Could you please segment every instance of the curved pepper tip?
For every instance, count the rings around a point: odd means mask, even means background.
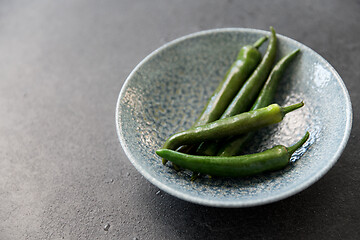
[[[308,139],[310,135],[311,134],[307,131],[306,133],[300,140],[290,147],[287,148],[288,151],[290,155],[291,155],[305,143]]]
[[[270,31],[273,33],[275,33],[275,31],[273,27],[271,25],[270,27]]]
[[[268,38],[269,37],[265,36],[263,37],[262,37],[256,41],[253,45],[253,47],[259,49],[257,48],[261,48],[260,47],[264,42],[268,40]]]
[[[155,152],[158,156],[162,157],[162,163],[163,165],[167,165],[165,164],[169,161],[164,158],[163,157],[164,157],[163,153],[163,149],[158,149],[160,150],[156,150]]]
[[[165,150],[167,149],[159,149],[154,152],[158,155],[158,156],[162,158],[162,164],[165,165],[167,165],[165,164],[169,161],[166,159],[165,158],[164,150]]]
[[[296,54],[300,52],[300,51],[299,47],[298,49],[294,50],[291,54]]]
[[[304,102],[302,101],[299,103],[288,106],[282,108],[283,114],[286,115],[286,114],[295,110],[304,106]]]

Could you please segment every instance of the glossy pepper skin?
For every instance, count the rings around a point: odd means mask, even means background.
[[[269,44],[263,58],[258,66],[251,75],[238,92],[228,106],[219,119],[223,119],[249,110],[259,93],[271,70],[276,57],[277,40],[275,30],[270,26],[271,34]],[[203,154],[216,155],[218,148],[217,144],[214,142],[206,142],[201,145],[197,151],[197,154]]]
[[[282,76],[285,71],[289,65],[294,59],[298,54],[300,50],[298,49],[293,51],[279,60],[279,62],[275,65],[263,87],[258,97],[250,110],[255,110],[266,106],[272,103],[276,92],[277,87]],[[226,142],[221,145],[220,149],[217,153],[218,156],[234,156],[240,154],[243,147],[245,143],[255,135],[255,132],[252,132],[236,137],[230,137]]]
[[[234,177],[250,176],[268,171],[272,171],[281,169],[288,165],[291,155],[309,139],[309,133],[306,132],[305,136],[291,147],[286,147],[279,145],[265,151],[258,153],[246,155],[229,157],[211,156],[200,156],[181,153],[167,149],[161,149],[156,151],[157,155],[170,161],[181,167],[198,173],[212,175],[210,176]]]
[[[220,83],[217,88],[209,99],[202,112],[199,117],[193,125],[193,126],[197,126],[205,124],[213,121],[218,120],[243,84],[248,77],[254,70],[258,65],[261,59],[261,54],[257,48],[268,38],[262,37],[253,46],[249,45],[242,47],[238,54],[237,58],[231,66],[223,79]]]
[[[285,107],[281,107],[277,104],[273,104],[266,107],[236,115],[225,119],[221,119],[214,122],[191,128],[185,131],[172,135],[164,144],[163,148],[166,149],[176,150],[180,146],[186,144],[194,144],[209,140],[213,140],[246,133],[273,124],[280,122],[286,114],[303,106],[303,102]],[[167,161],[163,161],[164,165]]]
[[[233,99],[227,108],[222,115],[221,118],[226,118],[249,110],[250,107],[257,96],[268,76],[272,68],[276,56],[276,52],[277,40],[275,30],[270,26],[271,35],[268,47],[266,51],[262,60],[259,65],[251,75],[240,90]]]
[[[229,104],[237,93],[248,77],[254,70],[258,65],[261,60],[261,54],[258,49],[267,39],[267,37],[261,37],[252,45],[247,45],[242,47],[239,52],[236,59],[226,73],[224,77],[204,107],[200,115],[193,125],[193,127],[202,125],[219,119]],[[188,153],[192,146],[186,145],[180,147],[177,151]]]

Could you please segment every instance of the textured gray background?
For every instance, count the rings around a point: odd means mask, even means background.
[[[360,62],[360,1],[354,1],[193,1],[145,1],[76,1],[0,1],[0,239],[214,239],[360,239],[360,193],[358,185],[360,178],[359,146]],[[333,65],[345,82],[352,100],[354,115],[353,128],[347,147],[338,162],[321,180],[302,192],[285,200],[264,206],[241,209],[222,209],[199,206],[175,198],[162,192],[141,176],[129,162],[118,141],[115,128],[114,113],[118,94],[128,74],[145,56],[166,42],[187,34],[202,30],[223,27],[247,27],[267,30],[270,25],[274,26],[278,33],[294,38],[315,50]],[[110,224],[108,231],[103,230],[106,224]]]

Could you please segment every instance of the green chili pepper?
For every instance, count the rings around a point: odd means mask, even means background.
[[[303,106],[303,102],[285,107],[281,107],[276,104],[269,105],[269,106],[252,111],[243,113],[227,118],[218,120],[214,122],[191,128],[185,131],[172,135],[164,144],[163,148],[168,149],[175,150],[180,146],[186,144],[194,144],[209,140],[213,140],[228,137],[235,135],[240,135],[273,124],[280,122],[286,114]],[[167,161],[163,161],[164,165]]]
[[[258,153],[246,155],[229,157],[211,156],[199,156],[186,154],[167,149],[161,149],[156,151],[156,154],[163,158],[165,158],[178,165],[186,169],[196,172],[213,176],[232,177],[248,176],[261,173],[268,171],[272,171],[281,169],[288,165],[291,155],[306,142],[309,137],[309,133],[306,132],[305,136],[291,147],[287,147],[279,145],[265,151]]]
[[[244,84],[219,119],[223,119],[249,110],[251,105],[255,100],[268,76],[270,72],[276,56],[276,50],[277,40],[275,30],[270,26],[271,35],[268,47],[264,56],[260,64],[259,65]],[[209,142],[207,143],[203,143],[197,151],[199,155],[209,154],[210,155],[215,155],[218,150],[216,142]],[[212,153],[205,153],[210,152]]]
[[[200,115],[193,125],[193,127],[202,125],[213,121],[218,120],[234,97],[248,77],[254,70],[258,65],[261,60],[261,54],[258,48],[269,38],[265,37],[262,37],[255,42],[253,46],[249,45],[243,46],[240,50],[238,54],[236,59],[226,73],[225,76],[209,99],[202,111]],[[190,146],[182,146],[177,150],[186,153],[190,151]]]
[[[268,38],[266,37],[261,37],[253,46],[249,45],[242,47],[239,53],[235,62],[233,63],[223,79],[208,101],[199,117],[193,126],[197,126],[205,124],[219,119],[224,112],[227,107],[239,90],[245,81],[258,65],[261,59],[261,54],[257,48]]]
[[[221,117],[224,118],[238,114],[242,112],[248,111],[248,110],[260,91],[270,72],[276,56],[276,46],[277,42],[275,30],[271,26],[271,36],[268,48],[261,62],[234,98]]]
[[[269,76],[258,97],[250,110],[255,110],[264,107],[268,105],[273,101],[278,84],[283,74],[288,66],[301,50],[297,49],[284,57],[275,65]],[[237,137],[232,137],[223,144],[222,144],[220,149],[217,154],[219,156],[232,156],[239,155],[242,149],[244,144],[255,135],[255,132],[251,132]]]

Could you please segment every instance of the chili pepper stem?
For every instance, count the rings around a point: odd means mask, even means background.
[[[308,131],[307,131],[303,138],[298,141],[298,142],[293,145],[289,147],[287,147],[288,153],[291,155],[299,148],[307,141],[310,135]]]
[[[259,48],[268,38],[269,37],[265,36],[261,38],[256,41],[253,45],[254,48]]]
[[[282,108],[282,111],[285,116],[286,114],[304,106],[304,102],[302,100],[302,102],[288,106]]]

